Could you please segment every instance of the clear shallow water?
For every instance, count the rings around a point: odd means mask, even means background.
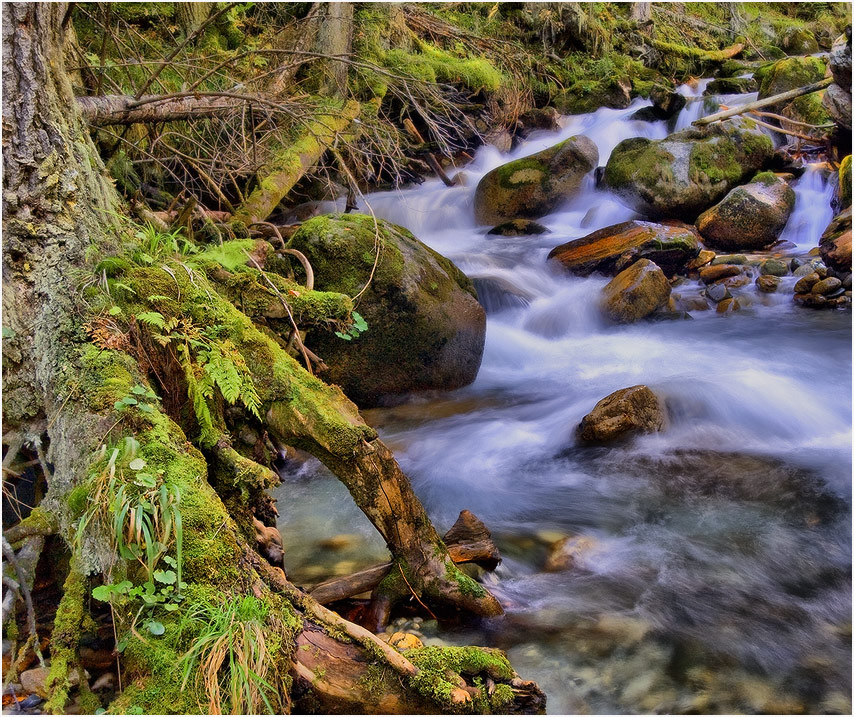
[[[506,560],[484,580],[507,608],[507,616],[470,631],[441,635],[446,641],[502,646],[522,676],[538,680],[549,696],[550,713],[615,713],[850,712],[850,619],[851,342],[850,313],[805,311],[792,304],[790,277],[777,295],[759,295],[746,286],[742,310],[734,316],[695,311],[693,320],[609,326],[594,307],[605,277],[571,278],[545,265],[546,254],[555,245],[635,215],[612,197],[589,184],[575,199],[541,221],[552,233],[530,238],[491,238],[474,222],[471,201],[479,177],[496,166],[582,132],[596,141],[603,166],[616,143],[630,136],[665,137],[666,125],[627,120],[643,104],[568,118],[561,132],[536,134],[509,156],[485,147],[464,170],[466,186],[448,189],[435,180],[405,191],[374,194],[367,199],[377,215],[405,226],[477,280],[499,281],[520,299],[490,307],[483,365],[473,386],[436,397],[416,397],[402,406],[365,412],[396,455],[441,533],[468,507],[491,528]],[[384,546],[338,482],[311,461],[278,490],[287,566],[294,580],[311,582],[381,560]],[[586,448],[575,443],[574,428],[596,402],[616,389],[643,382],[667,402],[671,423],[665,432],[609,448]],[[829,220],[831,191],[820,172],[809,170],[795,184],[796,208],[782,238],[797,246],[789,254],[807,254]],[[565,535],[589,539],[571,571],[544,572],[549,546]],[[688,104],[676,126],[702,114],[702,101]],[[334,545],[318,543],[341,532],[352,536]],[[685,94],[699,97],[703,84]]]

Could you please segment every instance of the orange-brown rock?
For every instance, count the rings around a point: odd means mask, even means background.
[[[603,295],[600,305],[603,312],[610,320],[619,323],[630,323],[644,318],[667,303],[671,292],[671,288],[664,274],[656,264],[646,259],[640,259],[615,277],[603,288]]]
[[[548,258],[559,262],[574,274],[587,275],[595,271],[612,275],[637,259],[647,259],[655,263],[669,276],[681,270],[700,253],[699,237],[695,229],[688,225],[676,223],[669,225],[643,221],[628,221],[598,230],[586,236],[557,246],[549,253]]]
[[[850,207],[835,217],[828,226],[820,239],[819,246],[822,259],[826,265],[834,269],[845,272],[851,271],[852,265],[852,213]]]
[[[632,387],[621,389],[600,400],[589,414],[584,417],[579,426],[578,433],[580,440],[588,442],[603,442],[613,440],[631,432],[644,432],[649,433],[662,430],[667,420],[665,410],[655,393],[645,385],[638,385]]]
[[[719,264],[705,267],[700,270],[699,275],[701,280],[704,284],[708,285],[725,278],[736,276],[742,272],[743,267],[738,265],[724,264]]]

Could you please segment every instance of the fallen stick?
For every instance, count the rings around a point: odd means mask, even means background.
[[[446,186],[450,187],[454,186],[454,181],[450,179],[432,152],[427,152],[425,158],[428,164],[431,168],[440,178]],[[406,118],[403,122],[403,126],[410,135],[414,139],[420,144],[425,144],[425,141],[410,119]]]
[[[751,111],[792,99],[824,89],[833,82],[832,76],[815,83],[770,97],[735,107],[695,120],[692,124],[696,126],[703,126]]]

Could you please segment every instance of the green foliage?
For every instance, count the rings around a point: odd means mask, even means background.
[[[132,387],[129,393],[114,403],[114,408],[118,411],[123,411],[129,408],[134,407],[141,412],[149,414],[153,412],[155,407],[160,399],[150,388],[137,384]]]
[[[198,635],[180,662],[183,673],[182,690],[193,680],[208,696],[208,714],[257,714],[263,711],[269,714],[282,714],[284,705],[282,699],[286,691],[276,664],[277,655],[271,653],[267,633],[274,633],[268,621],[269,609],[267,605],[252,596],[234,598],[224,604],[214,604],[202,601],[194,605],[189,612],[190,618],[198,623]]]
[[[141,266],[150,266],[162,260],[176,256],[186,256],[197,253],[198,249],[195,244],[183,236],[183,229],[179,228],[169,232],[162,232],[149,222],[145,225],[138,225],[135,235],[137,241],[136,245],[132,248],[130,257],[132,262]]]
[[[354,338],[358,338],[360,335],[368,330],[368,325],[362,316],[358,312],[352,311],[353,324],[348,328],[346,333],[341,331],[335,331],[335,335],[344,340],[350,341]]]
[[[256,242],[250,239],[244,239],[225,242],[221,245],[210,247],[196,257],[194,262],[199,263],[211,261],[221,266],[231,272],[235,271],[238,267],[245,266],[247,262],[246,252],[251,252],[254,247]]]

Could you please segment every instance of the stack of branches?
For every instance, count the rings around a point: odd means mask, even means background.
[[[173,36],[167,25],[164,39],[142,32],[106,5],[76,6],[74,12],[100,33],[101,42],[96,52],[84,53],[75,42],[69,50],[75,56],[78,100],[85,118],[94,126],[120,188],[159,209],[167,209],[173,199],[161,191],[164,186],[208,209],[234,213],[247,200],[257,178],[280,150],[306,135],[320,141],[325,148],[302,172],[308,182],[319,178],[329,183],[333,174],[350,185],[351,193],[361,187],[386,183],[396,186],[419,176],[410,158],[417,144],[399,128],[403,118],[414,117],[432,146],[447,157],[465,147],[462,138],[480,135],[471,117],[477,106],[456,87],[429,82],[347,54],[329,56],[306,49],[317,25],[317,3],[305,15],[255,36],[241,48],[231,51],[198,47],[206,30],[234,8],[234,3],[218,10],[182,39]],[[328,119],[345,113],[348,98],[322,97],[310,88],[314,64],[319,62],[344,64],[355,79],[380,76],[386,89],[383,97],[370,98],[358,114],[358,123],[350,116],[343,132]],[[175,48],[162,60],[163,48],[170,42]],[[514,115],[525,107],[518,101],[512,106]],[[497,43],[490,50],[499,56]]]

